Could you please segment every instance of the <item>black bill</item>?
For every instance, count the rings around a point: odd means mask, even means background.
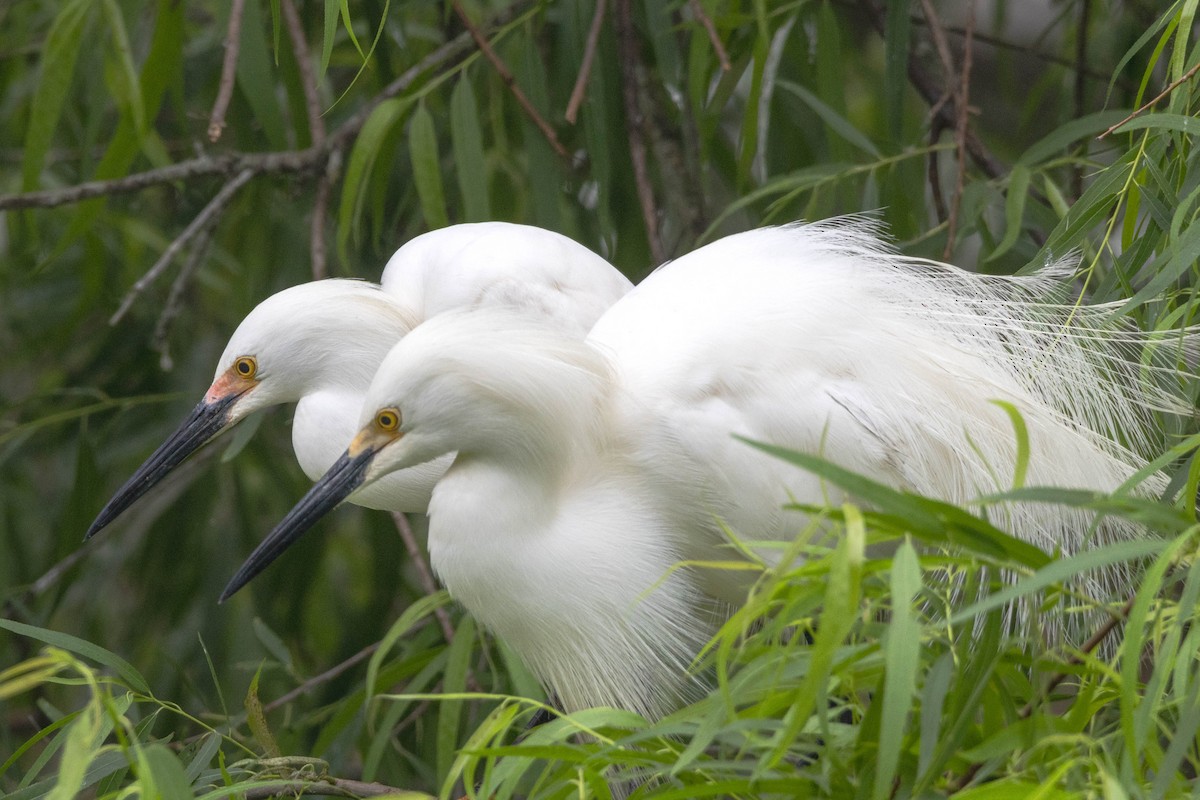
[[[231,394],[210,403],[202,402],[195,407],[189,416],[169,438],[146,460],[109,501],[89,528],[85,536],[85,541],[91,538],[110,523],[193,453],[225,429],[229,422],[230,409],[241,394]]]
[[[350,456],[347,450],[250,555],[222,593],[219,602],[224,602],[260,573],[320,519],[339,504],[362,484],[368,467],[377,451],[369,449],[356,456]]]

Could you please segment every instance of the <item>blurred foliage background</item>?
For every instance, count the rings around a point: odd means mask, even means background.
[[[1194,318],[1200,173],[1196,166],[1195,0],[1001,0],[973,3],[890,0],[560,0],[549,2],[245,0],[237,3],[112,0],[0,2],[0,574],[5,620],[92,641],[134,666],[116,685],[141,685],[133,711],[99,702],[108,695],[86,681],[109,656],[55,654],[0,694],[1,789],[29,797],[48,790],[61,749],[44,729],[86,719],[132,720],[127,741],[191,740],[209,771],[220,741],[148,693],[268,754],[270,731],[282,752],[319,755],[338,774],[428,791],[455,786],[458,748],[495,714],[496,702],[393,701],[367,714],[367,692],[485,691],[540,696],[521,666],[424,584],[387,515],[345,507],[228,605],[214,604],[228,576],[308,486],[291,455],[286,412],[206,453],[86,548],[81,535],[108,497],[200,398],[227,337],[253,305],[278,289],[328,274],[376,279],[389,254],[414,234],[453,223],[497,218],[540,225],[578,238],[637,280],[658,263],[715,237],[763,224],[877,209],[903,251],[990,272],[1014,272],[1078,250],[1081,288],[1091,302],[1133,298],[1125,310],[1145,329],[1177,329]],[[1151,786],[1141,759],[1180,766],[1161,791],[1186,788],[1195,742],[1173,755],[1143,729],[1110,764],[1096,741],[1073,756],[1010,756],[1021,777],[1089,794],[1126,781]],[[0,631],[0,669],[37,660],[43,641],[14,624]],[[1195,721],[1195,679],[1178,678],[1179,706],[1162,694],[1147,707]],[[1002,711],[950,735],[948,747],[969,747],[1006,718]],[[414,629],[394,639],[368,675],[367,652],[405,612]],[[605,791],[596,771],[569,766],[581,789],[547,780],[541,791]],[[132,774],[185,782],[152,749]],[[916,772],[921,730],[910,722],[894,745]],[[684,798],[713,775],[683,771],[671,778]],[[827,771],[850,762],[823,762],[810,788],[841,786]],[[1195,495],[1183,449],[1168,463]],[[267,714],[242,711],[252,680]],[[864,596],[885,604],[893,585],[885,580]],[[100,792],[116,790],[125,774],[114,766]],[[864,710],[841,710],[857,723],[881,725]],[[923,790],[948,792],[955,779],[929,779]],[[960,777],[988,752],[955,761]],[[881,792],[871,771],[855,791]],[[854,756],[874,764],[879,740]],[[454,637],[431,614],[444,606]],[[565,764],[583,745],[559,744]]]

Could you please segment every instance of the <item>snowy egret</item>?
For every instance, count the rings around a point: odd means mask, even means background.
[[[747,232],[721,239],[661,268],[603,315],[584,342],[506,313],[440,316],[413,332],[388,353],[368,391],[358,433],[343,456],[263,542],[230,583],[223,598],[240,588],[328,510],[388,473],[457,452],[429,503],[431,563],[453,597],[513,648],[568,711],[601,704],[661,716],[696,689],[686,670],[727,605],[745,598],[738,572],[671,567],[733,557],[719,521],[750,539],[786,539],[804,524],[780,509],[789,497],[817,505],[839,496],[821,481],[743,444],[731,433],[817,454],[888,484],[962,504],[1008,485],[1018,453],[1011,422],[994,397],[1016,405],[1029,428],[1030,483],[1113,491],[1145,463],[1117,441],[1117,429],[1134,444],[1153,434],[1147,404],[1171,403],[1167,389],[1138,388],[1134,348],[1145,336],[1111,321],[1110,307],[1088,309],[1048,302],[1065,275],[1063,268],[1027,278],[989,278],[889,252],[868,220],[844,218]],[[1085,515],[1040,503],[1008,508],[1010,529],[1035,543],[1071,553],[1088,544]],[[1130,533],[1102,525],[1100,537]]]
[[[572,337],[582,339],[600,314],[633,286],[600,256],[567,237],[536,227],[498,222],[455,225],[418,236],[400,248],[388,261],[379,286],[362,281],[324,280],[285,289],[259,304],[237,328],[220,359],[212,385],[191,414],[118,491],[89,528],[88,538],[101,530],[194,451],[256,410],[296,402],[292,444],[301,467],[312,480],[319,478],[345,448],[355,432],[363,396],[378,365],[391,347],[421,322],[451,310],[502,306],[542,320]],[[392,476],[354,500],[361,505],[399,511],[424,511],[434,482],[449,464],[449,457]]]

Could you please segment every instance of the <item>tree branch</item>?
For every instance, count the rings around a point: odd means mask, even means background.
[[[1182,84],[1194,76],[1200,69],[1200,61],[1178,79],[1170,84],[1158,95],[1120,121],[1109,128],[1097,137],[1098,141],[1113,133],[1116,129],[1142,114],[1160,101]]]
[[[124,316],[137,298],[150,284],[160,276],[183,247],[209,226],[214,225],[234,196],[255,174],[251,169],[245,169],[232,180],[224,185],[220,190],[184,230],[180,235],[175,238],[155,263],[133,286],[128,292],[115,313],[109,319],[109,325],[116,325]]]
[[[236,69],[240,48],[240,33],[244,10],[245,0],[233,0],[231,5],[222,70],[217,96],[210,117],[210,121],[207,133],[210,141],[214,143],[218,141],[226,124],[225,115],[231,100],[236,77]]]
[[[586,86],[591,72],[598,46],[598,42],[606,10],[606,0],[596,0],[596,7],[586,40],[585,49],[578,75],[564,115],[567,122],[573,125],[576,121],[578,112],[586,93]]]
[[[626,128],[638,197],[641,208],[652,257],[656,265],[666,260],[658,229],[658,213],[648,171],[646,153],[645,119],[640,107],[637,72],[639,62],[638,47],[633,27],[630,0],[617,0],[615,17],[621,68],[622,94],[626,119]]]
[[[726,50],[717,32],[713,22],[701,4],[700,0],[689,0],[689,7],[693,15],[705,29],[712,45],[717,55],[723,72],[731,71],[732,66]]]
[[[359,109],[326,138],[324,145],[301,150],[264,153],[229,153],[221,155],[204,155],[186,161],[112,180],[92,181],[61,189],[0,196],[0,211],[27,208],[50,208],[80,202],[97,197],[134,192],[160,184],[211,176],[231,177],[247,169],[256,174],[320,174],[333,154],[348,148],[374,110],[383,102],[408,90],[427,72],[455,60],[471,49],[472,37],[465,33],[439,47],[403,73]],[[524,4],[519,2],[493,19],[493,25],[500,26],[517,17]]]
[[[557,155],[565,160],[570,161],[570,154],[559,141],[553,128],[541,115],[517,84],[514,75],[497,53],[486,38],[473,23],[459,0],[455,0],[452,4],[455,12],[462,22],[480,50],[492,65],[522,109],[540,131]]]
[[[391,515],[410,560],[417,572],[420,585],[427,595],[435,594],[438,590],[436,581],[415,536],[406,516],[403,512],[393,511]],[[434,608],[434,613],[442,630],[447,644],[453,640],[455,632],[446,609],[442,607]]]

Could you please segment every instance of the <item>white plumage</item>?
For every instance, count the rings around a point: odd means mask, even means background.
[[[219,361],[205,400],[175,435],[151,456],[102,512],[87,535],[97,532],[194,450],[257,410],[294,402],[293,445],[300,466],[314,481],[331,466],[353,436],[365,392],[382,358],[394,344],[423,322],[450,310],[466,311],[499,306],[533,317],[573,338],[582,338],[603,311],[632,287],[628,280],[599,256],[567,237],[531,226],[492,222],[451,226],[416,237],[398,250],[385,266],[380,285],[354,280],[324,280],[285,289],[257,305],[234,332]],[[386,478],[354,500],[364,506],[402,511],[425,511],[433,484],[451,461],[447,457]],[[254,375],[238,376],[235,367],[244,358],[254,359]]]
[[[868,221],[844,217],[824,223],[765,229],[723,238],[659,269],[603,315],[584,342],[502,310],[439,316],[416,329],[389,353],[368,390],[358,434],[348,452],[248,561],[225,594],[237,589],[342,496],[400,469],[458,452],[429,502],[432,565],[454,597],[517,651],[567,710],[607,704],[659,717],[697,686],[686,670],[728,603],[744,599],[743,572],[673,569],[682,561],[729,560],[722,522],[746,539],[790,539],[806,522],[781,508],[791,497],[815,505],[841,496],[834,488],[733,438],[733,433],[819,455],[890,485],[969,506],[976,497],[1010,488],[1018,446],[1009,419],[993,398],[1014,404],[1026,420],[1032,453],[1029,483],[1112,491],[1145,463],[1117,437],[1139,448],[1155,437],[1149,406],[1173,404],[1170,392],[1139,381],[1136,352],[1147,338],[1110,319],[1112,309],[1056,305],[1063,268],[1028,278],[989,278],[889,253]],[[1046,504],[1008,506],[1007,528],[1040,546],[1072,553],[1088,544],[1086,516]],[[1100,537],[1129,536],[1132,529],[1102,524]]]

